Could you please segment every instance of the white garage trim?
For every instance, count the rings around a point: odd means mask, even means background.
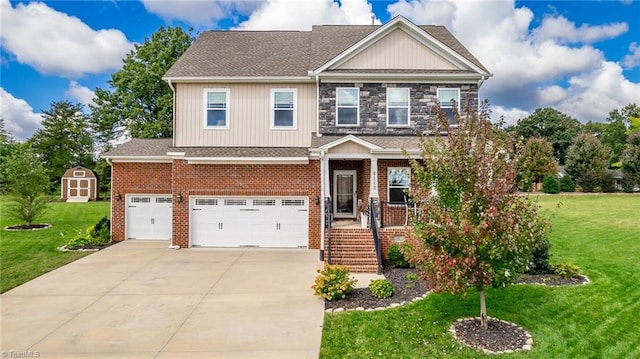
[[[309,203],[308,197],[251,197],[235,196],[231,197],[215,196],[191,196],[189,200],[190,222],[190,247],[238,247],[242,246],[304,248],[308,247]]]
[[[125,235],[126,239],[170,240],[172,236],[172,198],[171,194],[160,195],[154,194],[127,194],[125,197]]]

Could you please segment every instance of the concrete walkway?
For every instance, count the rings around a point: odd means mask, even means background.
[[[314,296],[310,288],[322,263],[318,259],[318,252],[313,250],[288,250],[247,248],[231,249],[167,249],[168,242],[146,241],[125,241],[48,273],[0,296],[1,316],[1,349],[3,357],[75,358],[318,358],[324,311],[323,301]]]

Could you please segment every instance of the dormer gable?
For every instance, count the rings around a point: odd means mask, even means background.
[[[461,72],[472,73],[482,76],[490,76],[489,72],[442,26],[417,26],[402,16],[397,16],[386,24],[379,27],[343,51],[315,69],[310,72],[319,75],[335,71],[358,72],[356,71],[368,72],[373,70],[406,71],[416,70],[449,73],[457,73]]]

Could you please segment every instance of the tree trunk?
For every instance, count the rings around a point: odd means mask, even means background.
[[[480,293],[480,308],[481,328],[483,330],[488,330],[488,321],[486,308],[485,293],[484,289],[479,291],[479,295]]]

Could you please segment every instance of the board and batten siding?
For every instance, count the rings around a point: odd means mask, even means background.
[[[316,84],[233,84],[229,83],[183,84],[178,83],[176,89],[176,121],[174,131],[175,143],[176,147],[204,147],[209,146],[224,147],[310,147],[311,133],[317,131],[316,106]],[[271,129],[271,89],[297,89],[297,111],[296,129]],[[204,90],[213,88],[220,89],[229,89],[229,129],[210,129],[204,127],[205,119]]]
[[[450,70],[458,70],[459,68],[400,29],[396,29],[387,36],[381,39],[363,51],[347,61],[339,65],[336,69],[427,69]]]

